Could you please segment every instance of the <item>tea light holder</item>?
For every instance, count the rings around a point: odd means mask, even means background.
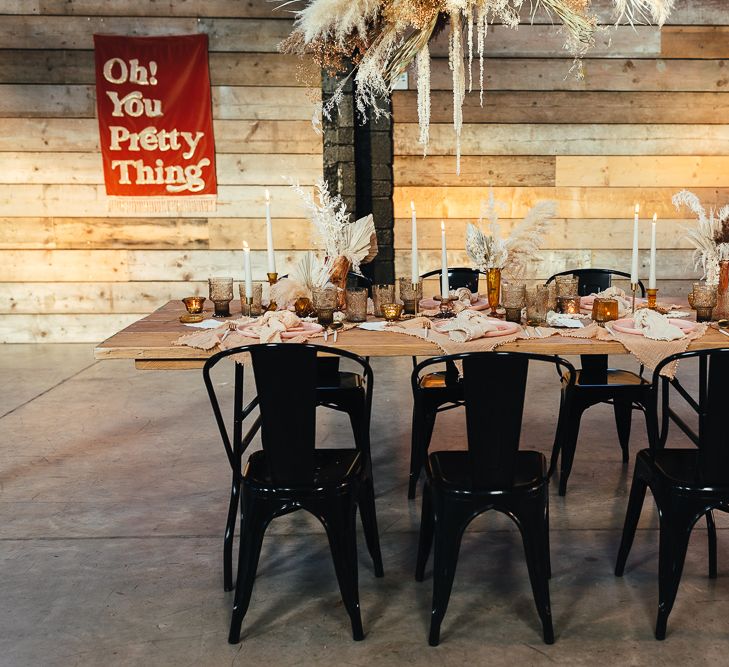
[[[302,296],[297,298],[294,303],[294,307],[295,313],[298,317],[307,317],[314,313],[314,308],[312,303],[310,299]]]
[[[203,307],[207,297],[199,296],[190,296],[182,299],[183,304],[185,305],[186,309],[189,314],[199,314],[203,312]]]
[[[270,286],[275,285],[278,281],[278,272],[267,272],[267,278]],[[274,299],[270,298],[268,307],[267,308],[268,311],[273,311],[277,310],[277,305]]]
[[[402,314],[403,307],[401,304],[393,303],[388,303],[386,304],[382,304],[382,312],[384,317],[387,322],[394,322],[399,320]]]
[[[558,308],[558,312],[565,314],[580,314],[580,297],[572,295],[572,296],[557,296]]]
[[[652,310],[656,310],[657,300],[657,295],[658,289],[654,288],[647,288],[647,296],[648,300],[647,303],[647,307]]]
[[[597,297],[593,301],[592,316],[592,320],[596,322],[599,326],[604,326],[606,322],[610,321],[617,320],[619,316],[619,305],[616,299]]]

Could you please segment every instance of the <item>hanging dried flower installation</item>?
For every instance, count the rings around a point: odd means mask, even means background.
[[[448,28],[449,64],[452,75],[453,101],[453,122],[456,139],[457,172],[460,172],[460,139],[463,120],[462,106],[466,91],[473,88],[474,41],[479,60],[479,82],[481,105],[483,101],[484,58],[489,23],[498,22],[512,28],[518,28],[520,12],[528,7],[532,13],[542,9],[555,16],[566,28],[566,47],[578,58],[594,43],[597,20],[590,12],[590,0],[287,0],[282,7],[293,6],[296,18],[293,33],[280,45],[283,52],[311,56],[323,68],[333,74],[345,71],[350,61],[355,67],[350,74],[356,81],[355,97],[358,110],[363,113],[368,109],[377,117],[384,112],[377,106],[377,98],[389,96],[396,79],[414,62],[417,74],[418,114],[420,130],[419,138],[425,153],[428,147],[430,111],[430,41]],[[630,21],[652,20],[661,26],[670,13],[675,0],[613,0],[618,20],[624,16]],[[342,85],[320,110],[328,118],[342,98]]]

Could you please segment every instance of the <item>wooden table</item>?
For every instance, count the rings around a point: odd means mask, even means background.
[[[184,311],[184,305],[178,301],[171,301],[157,310],[114,335],[96,347],[94,353],[96,359],[133,359],[137,369],[188,369],[201,368],[204,362],[212,353],[190,347],[173,345],[179,336],[196,330],[179,323],[179,317]],[[412,336],[354,329],[340,334],[336,346],[363,356],[382,357],[407,356],[435,356],[441,353],[435,345]],[[552,355],[609,354],[627,354],[626,349],[618,342],[553,336],[542,339],[523,339],[502,345],[498,350],[532,352]],[[712,329],[700,340],[692,342],[689,349],[719,348],[729,346],[729,338]],[[231,304],[232,317],[240,315],[240,305],[235,299]],[[324,343],[322,338],[313,339],[317,344],[334,346],[330,337],[329,343]],[[206,317],[210,317],[212,310],[206,308]]]

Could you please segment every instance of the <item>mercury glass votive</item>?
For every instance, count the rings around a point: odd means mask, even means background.
[[[351,322],[362,322],[366,321],[367,315],[367,310],[368,292],[366,288],[353,288],[346,290],[346,319]]]
[[[259,282],[252,283],[252,297],[246,301],[245,292],[245,282],[238,282],[239,293],[241,300],[241,311],[243,315],[258,316],[262,314],[262,293],[263,285]]]
[[[233,277],[213,277],[208,279],[209,285],[209,298],[213,302],[215,307],[214,312],[214,317],[226,317],[230,316],[230,302],[233,298]]]
[[[203,308],[206,298],[203,296],[190,296],[182,299],[188,313],[193,314],[199,314],[203,312]]]
[[[558,296],[558,312],[566,314],[580,314],[580,297],[575,295],[570,296]]]
[[[404,304],[404,310],[406,314],[417,314],[419,303],[423,296],[423,282],[420,278],[417,283],[413,283],[411,278],[399,278],[400,297]]]
[[[315,311],[312,302],[309,298],[301,296],[296,299],[294,303],[295,314],[299,317],[307,317],[311,315]]]
[[[531,326],[536,326],[544,324],[546,320],[546,316],[549,309],[549,288],[545,285],[537,285],[526,291],[526,315],[527,323]]]
[[[382,310],[385,320],[389,322],[393,322],[399,320],[401,316],[403,308],[402,304],[392,303],[382,304]]]
[[[382,305],[386,303],[393,303],[395,300],[395,284],[375,284],[372,288],[372,295],[374,307],[374,315],[377,317],[383,317],[382,309]]]
[[[718,301],[718,296],[717,287],[698,282],[693,284],[693,290],[692,294],[693,308],[696,310],[697,316],[696,318],[698,322],[706,322],[711,320],[713,310],[716,306]]]
[[[619,304],[616,299],[600,297],[595,297],[592,309],[592,320],[596,322],[598,325],[602,326],[609,321],[617,320],[619,316]]]

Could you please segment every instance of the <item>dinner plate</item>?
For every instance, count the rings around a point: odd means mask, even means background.
[[[643,330],[635,328],[634,319],[632,318],[625,318],[616,320],[612,324],[612,328],[619,332],[636,335],[644,335]],[[669,318],[668,322],[682,330],[685,335],[697,329],[696,323],[678,319]]]
[[[430,298],[424,298],[419,303],[419,307],[424,310],[436,310],[440,308],[440,301]],[[480,297],[466,309],[479,311],[489,309],[488,299]]]
[[[487,332],[484,337],[497,337],[509,335],[521,331],[521,326],[517,323],[505,321],[493,318],[484,318],[490,323],[497,325],[497,330]],[[447,331],[442,331],[441,328],[452,322],[452,319],[440,322],[433,322],[432,327],[440,333],[447,334]]]
[[[291,339],[303,334],[314,334],[322,331],[323,327],[317,323],[304,322],[300,326],[280,333],[282,340]],[[253,338],[260,338],[259,333],[254,329],[258,329],[257,324],[255,322],[247,326],[238,327],[237,331],[242,335]]]

